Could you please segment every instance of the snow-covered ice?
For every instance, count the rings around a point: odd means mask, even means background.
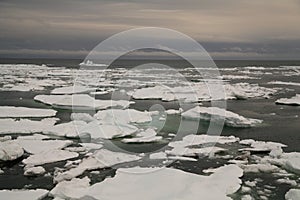
[[[25,151],[31,154],[37,154],[53,150],[61,149],[70,145],[74,142],[73,141],[67,140],[40,140],[34,139],[36,140],[22,139],[18,138],[16,141],[22,146]]]
[[[0,161],[9,161],[14,160],[20,157],[24,154],[24,151],[22,147],[14,140],[7,140],[9,141],[0,142]]]
[[[138,132],[134,138],[128,138],[122,139],[122,142],[127,143],[145,143],[156,142],[162,140],[162,136],[157,136],[157,135],[156,131],[150,128],[144,131]]]
[[[207,121],[211,120],[211,119],[217,122],[219,121],[225,123],[225,125],[235,127],[251,127],[256,125],[262,123],[262,120],[247,118],[244,117],[230,111],[223,109],[215,107],[203,107],[197,106],[183,113],[182,114],[183,117],[189,119],[201,119]]]
[[[74,121],[83,121],[87,123],[91,122],[95,120],[95,118],[93,118],[90,114],[86,113],[72,113],[71,115],[71,119]]]
[[[141,159],[141,157],[134,155],[127,154],[119,152],[114,152],[104,149],[100,149],[94,153],[89,157],[82,160],[82,161],[77,167],[70,169],[70,170],[57,175],[54,180],[58,182],[65,180],[70,180],[80,175],[87,170],[93,170],[108,167],[110,167],[117,164],[134,161]]]
[[[93,117],[99,120],[111,122],[131,123],[140,123],[151,122],[152,120],[151,113],[146,111],[142,112],[137,110],[131,109],[119,110],[121,109],[111,109],[107,110],[99,111]]]
[[[50,191],[49,195],[55,197],[55,198],[68,199],[79,199],[84,196],[87,192],[88,187],[89,189],[90,183],[90,179],[87,177],[85,177],[81,179],[77,178],[73,178],[72,180],[68,181],[64,181],[60,182]]]
[[[111,139],[115,138],[128,136],[132,135],[138,131],[138,128],[134,126],[129,124],[117,123],[103,123],[102,125],[101,121],[94,121],[89,123],[85,126],[80,129],[79,130],[79,136],[82,137],[86,137],[87,135],[93,139],[99,139],[97,138],[107,139]]]
[[[300,198],[300,189],[290,189],[285,195],[285,199],[288,200],[299,200]]]
[[[167,159],[167,154],[164,152],[156,152],[158,153],[153,153],[149,155],[149,158],[152,159]]]
[[[198,82],[200,83],[195,83],[189,86],[180,86],[171,88],[171,87],[164,86],[158,85],[153,87],[149,87],[137,89],[133,91],[126,93],[131,96],[135,99],[160,99],[164,101],[185,100],[183,101],[190,102],[205,101],[227,99],[237,99],[260,98],[268,98],[279,90],[276,88],[268,88],[262,87],[257,84],[243,83],[227,84],[229,83],[209,83],[209,89],[207,83],[203,82]],[[216,95],[212,96],[209,90],[213,88],[221,91],[213,91]]]
[[[239,179],[243,174],[242,170],[238,167],[234,165],[229,165],[227,166],[221,167],[209,176],[204,176],[188,173],[177,169],[167,168],[159,168],[153,173],[147,173],[150,168],[137,168],[121,169],[117,170],[115,177],[106,179],[102,182],[92,185],[89,189],[85,197],[89,197],[97,199],[105,199],[109,200],[122,199],[126,200],[135,199],[142,199],[149,200],[158,199],[171,200],[180,198],[181,199],[198,200],[200,196],[201,198],[214,200],[217,199],[232,199],[227,196],[235,192],[240,188],[241,180]],[[130,180],[130,184],[128,184],[128,180]],[[145,191],[147,185],[149,186]]]
[[[0,118],[4,118],[4,117],[8,118],[25,117],[50,117],[55,116],[56,112],[55,110],[49,109],[45,109],[31,108],[23,107],[5,106],[0,106]]]
[[[217,153],[222,152],[227,150],[222,148],[218,147],[212,146],[207,146],[194,148],[190,148],[191,146],[208,144],[212,143],[227,144],[233,143],[239,141],[239,139],[233,136],[225,137],[227,136],[221,136],[201,135],[186,135],[182,140],[178,141],[170,142],[169,145],[172,149],[165,152],[168,154],[180,156],[195,156],[199,155],[206,156],[212,156]]]
[[[54,125],[58,119],[56,118],[46,118],[42,120],[38,121],[31,120],[27,119],[22,119],[18,120],[9,118],[5,119],[0,119],[0,134],[15,134],[13,133],[23,134],[42,133],[43,131],[48,129]]]
[[[83,121],[73,121],[65,123],[54,125],[54,126],[49,128],[49,129],[44,130],[43,133],[49,135],[61,136],[62,137],[77,138],[79,137],[78,133],[78,129],[87,125],[87,123]]]
[[[84,110],[93,109],[97,110],[101,110],[109,108],[114,107],[126,108],[130,106],[130,104],[132,104],[135,102],[124,100],[98,100],[86,94],[76,94],[72,95],[38,95],[34,97],[35,100],[57,108],[69,109]]]
[[[41,189],[36,189],[34,190],[0,190],[0,199],[7,200],[40,200],[47,196],[48,192],[47,190]]]
[[[71,152],[63,150],[51,150],[49,151],[44,151],[40,153],[32,155],[22,161],[25,164],[29,166],[43,165],[44,164],[50,163],[67,160],[69,159],[78,157],[79,154],[75,152]]]
[[[279,104],[292,105],[299,106],[300,104],[300,94],[296,94],[296,96],[289,98],[283,98],[276,100],[276,103]]]
[[[279,85],[285,85],[296,86],[300,86],[300,83],[294,82],[290,82],[276,81],[270,81],[272,82],[268,82],[268,84]]]
[[[45,173],[46,172],[44,168],[40,166],[36,167],[32,167],[28,168],[24,171],[24,175],[27,176],[32,176],[41,175]]]
[[[75,86],[72,86],[56,88],[50,92],[52,93],[50,94],[74,94],[89,93],[95,91],[96,91],[97,88],[92,88],[84,86],[77,85],[73,85]]]

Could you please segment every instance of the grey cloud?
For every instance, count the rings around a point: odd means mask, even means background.
[[[250,55],[269,55],[296,58],[300,56],[299,52],[300,30],[300,6],[299,0],[289,0],[285,1],[275,0],[271,1],[261,0],[246,1],[242,0],[190,0],[186,1],[174,0],[155,0],[143,1],[131,0],[126,2],[117,0],[90,0],[86,1],[72,0],[54,0],[50,1],[30,0],[24,1],[18,0],[0,1],[0,47],[2,54],[5,50],[8,53],[13,51],[25,54],[31,50],[30,55],[46,54],[47,50],[52,56],[55,51],[66,52],[66,57],[74,53],[78,57],[77,51],[82,53],[91,49],[101,41],[111,35],[131,28],[147,26],[153,26],[171,28],[187,34],[200,42],[211,52],[217,52],[218,57],[227,56],[226,52],[238,52],[244,56]]]

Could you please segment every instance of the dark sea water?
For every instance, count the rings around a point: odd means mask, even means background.
[[[291,97],[300,92],[300,86],[280,85],[271,85],[266,83],[272,81],[295,82],[300,83],[300,76],[283,76],[274,72],[271,68],[282,66],[300,66],[300,61],[237,61],[228,60],[224,61],[215,61],[218,68],[229,68],[255,66],[269,68],[270,70],[265,69],[269,74],[256,75],[259,79],[239,80],[233,79],[230,83],[241,82],[258,83],[259,85],[271,88],[276,87],[284,88],[283,92],[280,92],[268,99],[226,100],[228,110],[232,111],[246,117],[264,120],[261,126],[249,128],[235,128],[225,127],[222,131],[221,135],[228,136],[233,135],[242,139],[251,139],[263,141],[269,141],[278,142],[288,145],[284,150],[286,152],[300,151],[300,106],[275,105],[275,101],[280,98],[285,97]],[[4,169],[5,173],[0,176],[0,189],[42,188],[50,189],[54,186],[51,177],[40,177],[28,178],[23,176],[22,166],[19,159],[8,164],[0,164],[0,168]],[[24,92],[0,91],[0,106],[21,106],[35,108],[49,108],[51,107],[34,101],[33,97],[39,94],[49,94],[50,89],[45,91]],[[83,60],[41,59],[0,59],[0,64],[45,64],[48,66],[54,66],[72,68],[78,68],[78,64]],[[199,173],[203,169],[220,165],[224,161],[212,162],[208,159],[197,162],[179,161],[172,164],[174,167],[195,173]],[[148,110],[153,104],[160,104],[166,109],[178,109],[179,105],[175,102],[164,102],[157,100],[136,100],[136,103],[130,107],[139,110]],[[156,149],[167,144],[164,143],[156,144],[133,145],[129,146],[120,142],[114,141],[117,145],[125,149],[140,152]],[[146,60],[123,60],[113,63],[113,67],[129,68],[149,62]],[[265,174],[247,174],[242,180],[252,180],[256,178],[264,179],[257,187],[262,187],[275,178]],[[166,132],[176,132],[180,118],[173,117],[167,119],[162,130]],[[189,63],[184,61],[170,60],[158,60],[157,63],[164,64],[177,69],[190,67]],[[282,199],[289,187],[286,185],[275,185],[276,188],[272,199]],[[110,169],[101,170],[101,175],[93,176],[89,175],[93,182],[97,182],[104,179],[107,176],[114,174],[114,170]],[[57,109],[58,112],[56,116],[60,119],[59,123],[70,121],[70,117],[71,111],[61,109]],[[207,128],[207,124],[203,123],[197,131],[202,134]],[[51,172],[53,172],[54,163],[44,166]],[[100,99],[110,99],[109,95],[96,96]],[[62,167],[65,162],[55,163],[55,167]],[[231,71],[220,71],[221,74],[231,75]],[[186,129],[190,126],[187,122]],[[235,197],[236,200],[241,197]]]

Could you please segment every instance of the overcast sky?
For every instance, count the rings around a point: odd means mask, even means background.
[[[0,0],[0,57],[49,57],[82,58],[95,46],[104,39],[119,32],[133,28],[142,27],[160,27],[173,29],[181,32],[197,40],[214,58],[221,59],[300,59],[300,0],[183,0],[149,0],[145,1],[131,0],[124,1],[114,0],[81,0]]]

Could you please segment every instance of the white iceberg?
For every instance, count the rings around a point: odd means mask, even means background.
[[[14,140],[7,140],[9,141],[0,142],[0,161],[9,161],[14,160],[20,157],[24,154],[24,151],[22,147]]]
[[[24,117],[50,117],[55,116],[57,111],[50,109],[43,109],[31,108],[23,107],[5,106],[0,106],[0,118],[4,118],[5,117],[9,118]]]
[[[72,95],[38,95],[34,97],[35,100],[57,108],[69,109],[84,110],[94,109],[97,110],[103,110],[109,108],[115,107],[126,108],[130,106],[130,104],[132,104],[135,102],[124,100],[98,100],[86,94],[76,94]]]
[[[35,190],[0,190],[0,199],[7,200],[40,200],[47,196],[48,192],[47,190],[41,189],[37,189]]]
[[[262,123],[262,120],[247,118],[244,117],[232,112],[216,107],[203,107],[197,106],[183,113],[182,114],[183,117],[189,119],[194,119],[196,120],[201,119],[207,121],[211,120],[212,119],[217,122],[219,121],[222,122],[224,121],[225,125],[235,127],[251,127],[256,125]]]
[[[229,195],[236,192],[240,188],[241,180],[239,179],[243,174],[242,170],[238,167],[234,165],[230,165],[221,167],[209,176],[203,176],[185,172],[177,169],[167,168],[156,168],[155,173],[148,173],[150,168],[133,168],[117,170],[115,177],[106,179],[102,182],[92,185],[85,196],[86,198],[103,199],[109,200],[122,199],[126,200],[135,199],[142,199],[146,200],[161,199],[168,200],[181,199],[198,200],[200,197],[207,200],[224,199],[232,199],[226,195]],[[145,185],[151,186],[145,189]],[[128,180],[130,180],[130,184],[128,184]]]
[[[277,100],[276,103],[279,104],[292,105],[299,106],[300,104],[300,94],[295,94],[297,95],[291,98],[282,98]]]

